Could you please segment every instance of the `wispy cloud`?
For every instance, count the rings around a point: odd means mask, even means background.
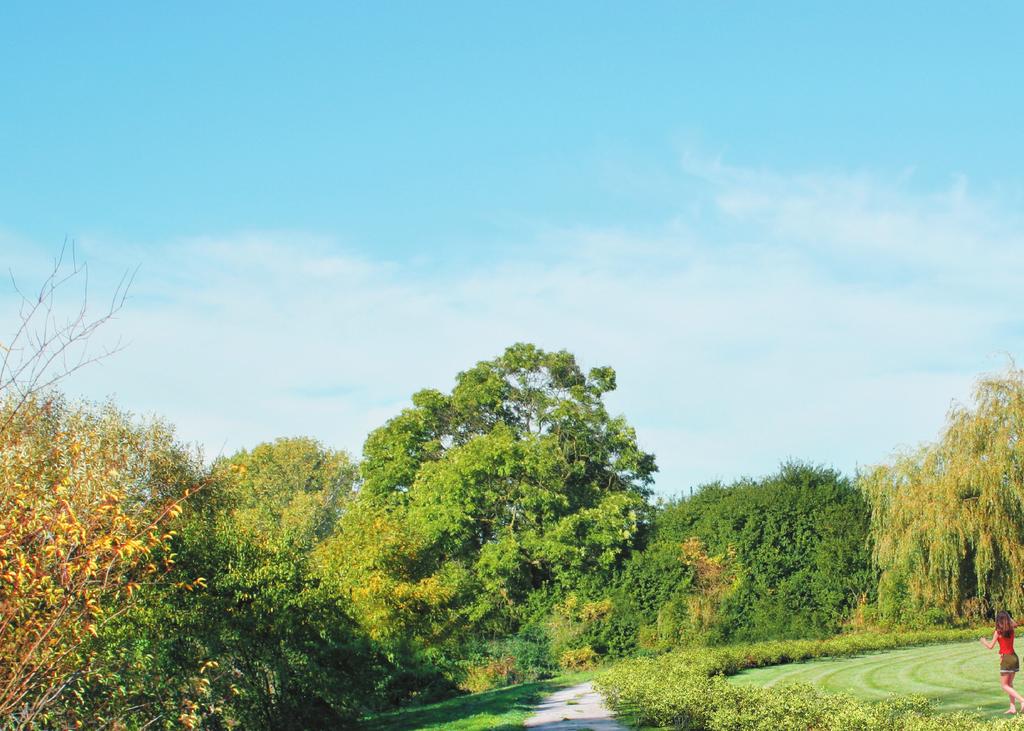
[[[455,373],[521,339],[575,352],[587,366],[610,364],[620,373],[612,408],[627,415],[662,466],[658,489],[670,494],[706,480],[767,472],[788,456],[826,462],[847,470],[883,458],[894,446],[934,437],[951,398],[965,398],[976,373],[1001,366],[1002,353],[1018,354],[1024,341],[1020,279],[1024,257],[1019,210],[1006,192],[976,193],[961,179],[941,191],[919,192],[910,176],[824,173],[789,175],[737,168],[690,157],[682,165],[695,197],[679,201],[679,215],[652,233],[575,227],[536,232],[529,256],[457,271],[355,256],[329,237],[290,232],[261,232],[169,242],[145,254],[130,308],[110,330],[134,342],[129,351],[77,377],[68,387],[96,397],[113,392],[130,409],[162,413],[212,453],[279,436],[304,433],[358,453],[366,433],[407,405],[410,393],[426,385],[449,389]],[[140,253],[86,238],[85,253],[131,262]],[[537,239],[549,245],[549,256],[536,257]]]

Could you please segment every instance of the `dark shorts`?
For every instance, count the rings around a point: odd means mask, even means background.
[[[1005,654],[1000,656],[1000,673],[1014,673],[1019,671],[1020,667],[1019,659],[1015,652],[1010,654]]]

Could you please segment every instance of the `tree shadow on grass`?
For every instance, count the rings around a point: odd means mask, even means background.
[[[492,729],[496,731],[522,730],[522,720],[494,725],[486,721],[512,712],[529,713],[548,694],[576,682],[560,678],[524,684],[454,698],[446,701],[417,708],[412,708],[380,715],[362,722],[358,727],[362,731],[412,731],[431,727],[445,728],[460,724],[457,728],[472,729]],[[480,717],[479,725],[474,724],[474,717]]]

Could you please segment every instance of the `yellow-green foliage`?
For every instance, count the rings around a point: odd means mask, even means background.
[[[547,631],[551,642],[552,650],[562,668],[569,670],[583,670],[592,668],[598,660],[598,654],[591,645],[586,643],[584,637],[589,627],[607,618],[614,609],[613,602],[607,598],[594,601],[583,601],[575,594],[569,594],[564,601],[556,605],[553,613],[547,624]]]
[[[872,506],[872,533],[875,560],[880,569],[879,604],[896,612],[936,607],[956,616],[973,618],[1004,607],[1016,615],[1024,610],[1020,579],[1024,571],[1024,544],[1020,540],[1024,525],[1024,371],[1012,367],[1003,374],[981,379],[976,387],[973,407],[957,406],[950,411],[946,429],[937,443],[895,456],[891,463],[878,466],[861,476],[861,485]]]
[[[739,569],[734,548],[730,546],[724,555],[710,557],[702,540],[694,535],[682,543],[680,560],[693,570],[694,592],[687,601],[691,621],[695,629],[702,632],[707,630],[716,620],[722,601],[739,586]]]
[[[931,702],[920,696],[897,697],[877,703],[866,703],[848,695],[828,693],[809,685],[795,684],[780,688],[739,688],[720,681],[714,703],[709,703],[708,731],[777,731],[781,729],[814,729],[818,731],[977,731],[1012,727],[1017,728],[1019,724],[1007,722],[992,724],[966,714],[939,715],[934,713]]]
[[[977,630],[944,630],[893,634],[868,633],[842,636],[820,641],[779,641],[678,651],[656,658],[642,658],[621,662],[597,678],[596,685],[616,712],[633,714],[643,725],[674,726],[695,731],[730,731],[734,729],[819,729],[823,731],[854,729],[874,730],[903,729],[910,730],[940,729],[928,715],[928,705],[920,699],[897,699],[885,704],[867,704],[848,697],[827,695],[809,686],[780,689],[731,686],[724,677],[744,669],[827,656],[851,655],[871,651],[975,637]],[[943,730],[982,728],[967,717],[943,716]]]
[[[588,645],[583,647],[572,650],[567,650],[560,655],[559,662],[562,668],[571,671],[577,671],[588,670],[594,668],[598,660],[598,654]]]
[[[46,399],[0,398],[0,719],[7,719],[13,728],[71,727],[89,718],[72,696],[86,686],[100,684],[121,669],[121,659],[105,657],[95,650],[100,634],[137,601],[140,591],[161,583],[174,563],[168,521],[180,514],[198,468],[194,458],[176,445],[171,430],[160,423],[138,424],[111,406],[71,405],[55,394]],[[180,584],[190,590],[206,580],[192,576]]]

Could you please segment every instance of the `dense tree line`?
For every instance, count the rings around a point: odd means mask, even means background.
[[[412,405],[368,436],[360,462],[307,438],[281,439],[205,464],[160,421],[139,421],[112,406],[71,405],[56,394],[4,399],[0,435],[0,703],[8,728],[195,728],[308,729],[345,727],[367,711],[513,682],[610,658],[749,639],[822,637],[864,624],[954,621],[1021,600],[1010,577],[1020,568],[1014,507],[1021,499],[1019,429],[1024,380],[1018,371],[980,383],[977,408],[955,410],[941,442],[850,479],[826,467],[790,462],[769,477],[702,486],[690,497],[652,503],[650,486],[657,467],[624,418],[609,415],[603,398],[616,386],[611,368],[581,369],[572,355],[520,344],[459,374],[450,393],[427,389],[412,396]],[[998,510],[1010,515],[1010,525],[996,526],[986,517]]]

